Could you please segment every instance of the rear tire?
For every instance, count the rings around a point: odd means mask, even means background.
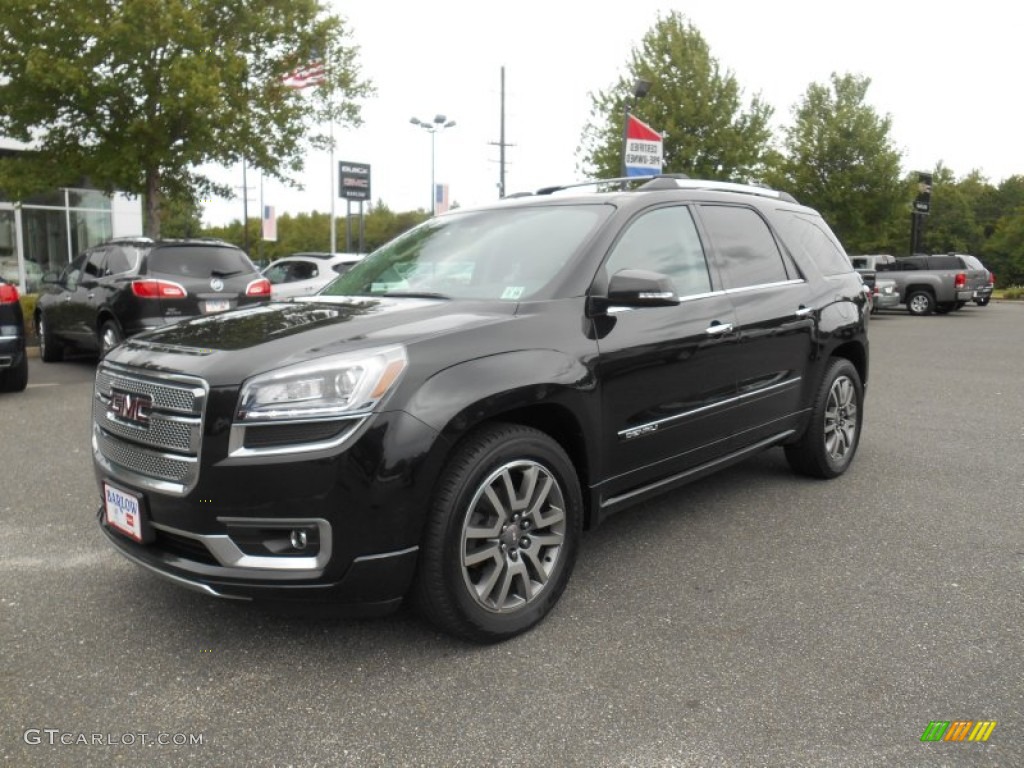
[[[957,309],[956,304],[954,303],[939,303],[935,305],[935,313],[942,315],[948,314]]]
[[[935,308],[935,301],[933,296],[929,291],[923,290],[917,290],[908,295],[906,301],[908,310],[912,315],[921,316],[931,314]]]
[[[474,642],[497,642],[525,632],[546,616],[564,591],[573,568],[582,528],[582,496],[574,465],[559,444],[538,429],[509,424],[491,424],[470,435],[454,453],[441,476],[426,525],[412,597],[419,612],[441,630]]]
[[[27,355],[23,352],[20,363],[17,365],[4,371],[0,372],[0,391],[7,392],[17,392],[22,391],[27,387],[28,377],[28,360]]]
[[[64,344],[56,338],[50,330],[49,325],[41,313],[37,318],[36,325],[37,337],[39,341],[40,349],[40,357],[45,362],[58,362],[62,360],[64,355]]]
[[[975,299],[974,301],[977,306],[987,306],[990,301],[990,297],[985,297],[987,298]]]
[[[795,443],[785,447],[785,455],[792,469],[808,476],[825,479],[834,478],[844,473],[851,463],[858,447],[863,421],[863,386],[857,369],[850,361],[842,358],[833,358],[827,367],[815,398],[809,423],[802,437]]]

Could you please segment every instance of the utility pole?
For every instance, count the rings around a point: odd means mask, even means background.
[[[491,145],[496,145],[500,147],[499,158],[499,172],[498,193],[499,198],[503,198],[507,193],[505,180],[506,160],[505,148],[514,144],[508,144],[505,139],[505,68],[503,65],[500,70],[500,137],[499,142],[490,142]]]

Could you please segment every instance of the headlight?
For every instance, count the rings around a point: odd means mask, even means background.
[[[287,420],[332,418],[371,410],[391,390],[408,363],[404,347],[390,347],[384,349],[333,356],[291,366],[256,376],[243,383],[236,420],[248,423]]]

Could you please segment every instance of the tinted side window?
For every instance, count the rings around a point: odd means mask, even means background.
[[[75,290],[81,277],[83,268],[87,257],[83,255],[78,257],[67,266],[62,275],[61,281],[68,290]]]
[[[781,282],[789,280],[779,249],[771,232],[762,218],[753,210],[746,207],[705,205],[700,207],[700,216],[708,232],[716,254],[725,288],[730,289]]]
[[[106,263],[106,274],[117,274],[129,271],[132,267],[132,262],[129,258],[124,249],[120,247],[112,247],[108,252]]]
[[[319,272],[317,265],[311,262],[303,261],[298,261],[293,263],[292,268],[292,275],[291,279],[296,281],[312,279],[318,276]]]
[[[851,269],[850,260],[829,234],[823,228],[824,222],[808,216],[785,211],[779,213],[776,222],[780,228],[782,237],[790,248],[816,264],[823,275],[830,276],[848,273]],[[859,259],[863,263],[857,268],[869,268],[866,259]]]
[[[83,270],[84,274],[93,277],[97,278],[104,275],[104,266],[106,249],[98,248],[88,253]]]
[[[963,266],[959,258],[955,256],[945,255],[937,255],[928,257],[928,265],[930,269],[961,269]]]
[[[608,277],[623,269],[637,269],[657,272],[671,277],[679,297],[710,292],[711,286],[705,255],[689,208],[681,206],[657,209],[643,214],[633,221],[616,244],[606,264]]]

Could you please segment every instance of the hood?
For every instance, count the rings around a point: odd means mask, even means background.
[[[465,302],[442,299],[367,297],[315,297],[287,302],[274,302],[188,320],[132,337],[109,354],[108,361],[152,369],[193,373],[214,382],[234,383],[244,377],[293,363],[338,353],[393,344],[412,344],[422,339],[500,322],[514,317],[516,303]]]

